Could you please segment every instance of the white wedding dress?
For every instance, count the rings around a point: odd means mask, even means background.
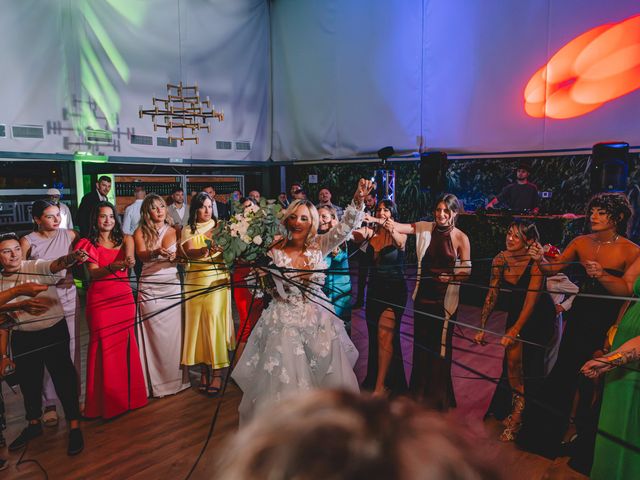
[[[314,244],[303,253],[306,258],[304,269],[317,270],[302,277],[299,271],[285,272],[282,284],[286,298],[276,295],[263,312],[249,338],[242,357],[233,371],[232,377],[243,391],[243,397],[239,407],[241,425],[251,419],[258,410],[291,394],[316,388],[340,388],[359,392],[358,382],[353,369],[359,354],[346,332],[342,320],[336,316],[331,303],[323,292],[325,274],[318,270],[328,269],[324,256],[350,237],[352,230],[359,228],[365,213],[351,205],[345,211],[341,222],[324,235],[318,236]],[[281,249],[273,249],[268,253],[277,267],[291,269],[292,259]]]

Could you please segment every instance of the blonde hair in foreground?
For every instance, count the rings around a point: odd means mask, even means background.
[[[343,391],[319,390],[290,396],[274,407],[260,411],[255,419],[235,435],[220,456],[221,460],[216,478],[223,480],[283,480],[287,479],[306,480],[484,480],[500,478],[480,458],[460,429],[440,414],[428,411],[409,399],[390,400]]]

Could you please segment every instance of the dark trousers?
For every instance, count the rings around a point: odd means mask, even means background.
[[[19,383],[23,398],[27,420],[38,420],[42,415],[42,396],[44,369],[46,367],[51,377],[58,397],[63,407],[67,421],[80,419],[78,393],[77,374],[70,355],[69,342],[70,338],[66,322],[64,318],[51,327],[35,331],[13,331],[11,345]]]

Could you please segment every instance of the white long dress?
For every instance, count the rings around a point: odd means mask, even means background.
[[[336,316],[330,301],[323,292],[325,274],[317,271],[300,278],[300,272],[285,272],[283,284],[286,291],[286,299],[277,295],[263,312],[249,338],[241,359],[232,373],[232,377],[244,392],[239,408],[241,425],[251,419],[257,411],[272,403],[280,401],[285,396],[316,388],[341,388],[354,391],[360,391],[353,368],[359,355],[357,350],[347,334],[342,320]],[[315,244],[305,251],[305,269],[320,270],[329,268],[324,259],[327,254],[350,237],[351,231],[359,227],[365,214],[352,205],[346,209],[341,222],[324,235],[318,236]],[[269,254],[277,267],[292,268],[292,259],[281,249],[272,249]]]
[[[189,387],[188,370],[180,365],[183,333],[182,328],[182,304],[180,280],[176,265],[165,258],[161,257],[143,264],[138,290],[138,316],[137,333],[139,348],[148,394],[154,397],[161,397],[174,394]],[[154,248],[160,247],[163,237],[171,226],[165,224],[159,232],[159,238]],[[171,252],[177,251],[174,243],[167,250]]]

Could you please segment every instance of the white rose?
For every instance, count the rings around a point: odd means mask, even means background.
[[[244,243],[249,244],[251,243],[251,239],[248,235],[244,234],[245,235],[241,235],[241,239]]]
[[[246,233],[249,227],[249,222],[245,220],[242,220],[238,225],[238,231],[239,231],[241,235],[246,235]]]
[[[256,235],[253,239],[253,243],[257,245],[261,245],[263,242],[263,241],[260,235]]]

